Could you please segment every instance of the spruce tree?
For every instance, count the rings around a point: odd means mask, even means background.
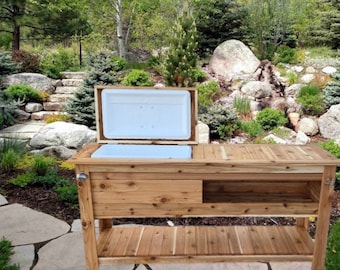
[[[192,86],[194,82],[193,75],[197,62],[197,56],[196,52],[197,44],[196,40],[197,38],[197,32],[194,18],[187,2],[184,2],[183,7],[174,24],[173,31],[173,36],[165,62],[165,80],[167,85],[183,87]]]
[[[105,53],[102,52],[94,56],[90,56],[89,61],[89,69],[83,84],[76,92],[72,98],[68,102],[65,107],[65,111],[69,114],[72,122],[85,125],[92,129],[96,129],[95,112],[94,89],[95,85],[116,85],[119,81],[119,72],[125,67],[125,61],[111,54]]]
[[[12,58],[10,54],[6,53],[0,53],[0,91],[4,88],[3,84],[3,80],[4,76],[15,72],[18,70],[18,67],[16,63],[12,61]]]
[[[326,108],[330,108],[333,104],[334,105],[340,104],[340,73],[336,73],[331,76],[335,79],[333,81],[329,82],[325,88],[323,89],[324,101]]]

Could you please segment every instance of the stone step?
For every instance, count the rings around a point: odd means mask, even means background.
[[[62,79],[62,86],[66,86],[77,87],[81,86],[84,80],[82,79]]]
[[[43,105],[44,110],[47,111],[61,111],[63,107],[63,103],[59,102],[44,102]]]
[[[76,92],[78,88],[77,86],[58,86],[60,87],[56,87],[56,89],[55,93],[58,94],[71,94]]]
[[[61,72],[61,74],[64,78],[69,79],[84,79],[86,75],[86,72]]]
[[[49,102],[56,102],[54,103],[65,102],[69,100],[69,98],[70,98],[74,96],[73,94],[52,94],[54,95],[50,95],[48,99]]]

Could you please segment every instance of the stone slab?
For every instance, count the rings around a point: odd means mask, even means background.
[[[39,260],[33,270],[82,270],[86,269],[86,267],[82,237],[82,233],[78,232],[69,233],[58,238],[48,243],[39,250],[38,254]],[[100,266],[100,270],[129,270],[133,269],[133,265],[106,265]]]
[[[18,124],[8,127],[4,129],[0,130],[0,138],[7,138],[26,139],[30,139],[37,133],[38,133],[43,126],[46,125],[44,122],[34,121],[30,121],[22,124]]]
[[[34,245],[27,245],[23,246],[17,246],[13,248],[13,253],[10,259],[10,265],[15,264],[15,265],[19,265],[20,269],[21,270],[30,270],[33,264],[35,257],[35,250]]]
[[[44,213],[36,211],[19,204],[12,204],[0,207],[0,238],[4,237],[12,242],[12,246],[32,244],[44,242],[55,238],[67,233],[70,229],[70,226],[65,222]]]
[[[270,263],[272,270],[310,270],[311,268],[311,262],[272,262]]]
[[[8,202],[6,198],[4,196],[0,195],[0,206],[8,204]]]

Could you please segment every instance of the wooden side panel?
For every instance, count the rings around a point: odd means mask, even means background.
[[[146,180],[93,180],[91,182],[93,201],[94,204],[101,204],[124,203],[128,204],[132,203],[151,203],[149,204],[158,203],[166,204],[169,203],[202,203],[202,182],[198,180],[164,180],[160,181]]]

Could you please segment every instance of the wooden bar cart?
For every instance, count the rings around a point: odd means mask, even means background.
[[[225,262],[312,261],[312,270],[323,270],[329,225],[330,210],[336,167],[340,161],[316,145],[278,145],[242,144],[238,145],[220,144],[195,144],[196,124],[195,94],[189,88],[190,106],[190,136],[185,135],[185,139],[173,139],[176,145],[183,144],[190,149],[190,156],[176,157],[177,149],[174,157],[154,156],[145,152],[146,157],[137,156],[109,157],[107,151],[101,152],[99,156],[95,154],[103,145],[103,139],[109,132],[99,126],[107,119],[97,114],[99,133],[99,143],[93,143],[88,145],[70,159],[76,166],[79,200],[87,269],[97,270],[99,264],[132,263],[140,264],[182,262]],[[112,227],[112,218],[167,217],[204,217],[207,216],[256,217],[261,216],[292,217],[296,218],[296,226],[152,226]],[[315,240],[311,238],[307,230],[309,217],[316,217],[317,221]],[[97,103],[102,106],[102,91],[109,88],[96,88]],[[159,141],[152,137],[149,144],[169,142],[169,138]],[[95,219],[99,219],[99,236],[95,231]],[[128,138],[137,146],[141,143],[139,138]],[[118,154],[123,155],[129,152],[123,150]]]

